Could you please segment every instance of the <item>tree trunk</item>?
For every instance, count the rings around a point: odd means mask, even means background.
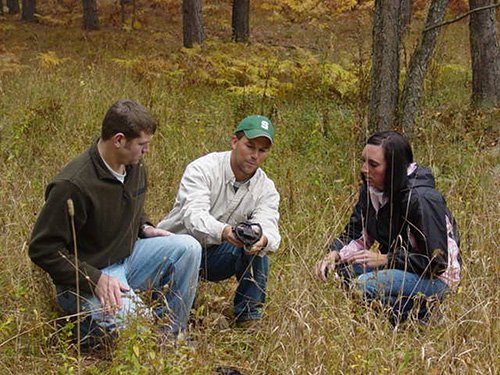
[[[127,3],[123,0],[120,0],[120,5],[121,23],[122,27],[124,26],[125,22],[125,3]]]
[[[411,0],[401,0],[400,18],[401,26],[400,24],[401,29],[401,33],[404,33],[409,25],[411,20],[412,11]]]
[[[99,23],[97,13],[97,5],[96,0],[83,0],[83,28],[86,30],[95,30],[99,29]]]
[[[22,12],[21,19],[28,22],[34,22],[36,21],[35,14],[35,6],[36,8],[35,0],[22,0]]]
[[[3,0],[0,0],[0,15],[4,15],[4,7]]]
[[[132,13],[130,21],[130,24],[131,28],[134,28],[136,16],[136,0],[121,0],[119,1],[120,5],[121,23],[123,28],[125,26],[126,14],[126,7],[129,5],[133,6],[132,7]]]
[[[422,93],[424,80],[429,63],[434,51],[437,39],[439,35],[441,28],[433,28],[435,29],[423,32],[418,45],[412,55],[406,76],[406,79],[403,91],[402,98],[400,118],[402,128],[407,137],[411,137],[416,120],[420,98]],[[429,7],[424,31],[427,27],[443,22],[448,0],[432,0],[430,7]]]
[[[18,0],[7,0],[7,6],[9,10],[9,14],[18,14],[20,11],[19,3]]]
[[[236,42],[247,42],[249,37],[249,24],[250,4],[250,0],[233,0],[232,19],[232,39]]]
[[[204,40],[203,22],[202,13],[202,0],[183,0],[182,11],[183,9],[183,43],[184,47],[188,48],[192,48],[194,44],[202,44]]]
[[[396,119],[399,91],[399,57],[400,39],[401,37],[399,23],[400,11],[400,0],[376,0],[374,17],[371,80],[371,88],[368,118],[368,125],[371,132],[375,131],[392,129],[396,123]]]
[[[474,107],[494,107],[500,105],[500,55],[496,31],[496,21],[495,8],[488,9],[476,12],[470,15],[470,42],[472,66],[472,95],[471,100]],[[495,0],[469,0],[470,10],[480,7],[495,4]]]

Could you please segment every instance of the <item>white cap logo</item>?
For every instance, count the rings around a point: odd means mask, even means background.
[[[267,121],[263,120],[261,122],[261,127],[264,129],[268,130],[269,126],[269,123]]]

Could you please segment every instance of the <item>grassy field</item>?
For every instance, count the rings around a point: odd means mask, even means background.
[[[39,25],[24,24],[9,15],[0,19],[0,227],[1,235],[0,256],[0,374],[86,373],[91,374],[213,374],[218,366],[234,366],[244,374],[494,374],[499,372],[499,262],[495,254],[499,246],[499,110],[477,111],[469,110],[470,80],[467,23],[458,23],[444,29],[428,77],[422,111],[412,143],[418,163],[432,167],[438,183],[458,221],[462,237],[463,275],[461,287],[440,306],[441,318],[426,327],[412,322],[394,330],[385,319],[348,297],[333,280],[325,285],[314,280],[312,268],[333,236],[344,227],[357,191],[360,153],[366,134],[366,103],[369,69],[371,27],[369,13],[362,11],[329,19],[303,20],[297,25],[255,5],[252,21],[252,43],[244,46],[230,43],[230,2],[215,1],[206,7],[207,44],[190,51],[180,49],[181,29],[177,7],[147,9],[138,16],[140,29],[120,28],[118,13],[110,6],[102,9],[103,29],[92,33],[81,32],[77,12],[66,12],[62,18],[48,11]],[[31,230],[43,202],[44,187],[63,165],[83,150],[97,137],[103,115],[111,103],[126,96],[149,106],[161,124],[146,161],[150,174],[148,213],[157,221],[170,210],[182,171],[190,160],[211,151],[228,149],[230,133],[239,119],[252,112],[270,115],[277,128],[277,141],[264,167],[281,192],[280,223],[283,241],[279,252],[272,257],[265,314],[260,329],[253,332],[225,328],[221,321],[230,307],[235,283],[201,284],[191,334],[197,343],[196,348],[162,342],[154,327],[139,321],[122,334],[114,347],[97,354],[78,354],[67,338],[70,325],[60,318],[49,278],[31,264],[26,252]],[[409,57],[419,26],[418,18],[405,42],[405,56]]]

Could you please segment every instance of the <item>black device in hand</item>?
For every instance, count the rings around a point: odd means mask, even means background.
[[[260,224],[246,221],[238,224],[233,228],[233,232],[236,238],[245,245],[246,249],[250,247],[260,240],[262,236],[262,228]]]

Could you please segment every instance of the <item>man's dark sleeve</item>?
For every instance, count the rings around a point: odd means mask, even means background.
[[[40,213],[33,230],[29,250],[29,255],[33,262],[49,273],[55,284],[76,286],[76,275],[75,271],[76,261],[74,256],[72,227],[67,204],[68,199],[72,198],[76,215],[74,219],[76,233],[84,226],[87,219],[85,197],[79,189],[68,181],[57,181],[48,186],[46,192],[46,201]],[[84,262],[79,262],[79,284],[82,291],[92,292],[101,275],[101,271]]]

